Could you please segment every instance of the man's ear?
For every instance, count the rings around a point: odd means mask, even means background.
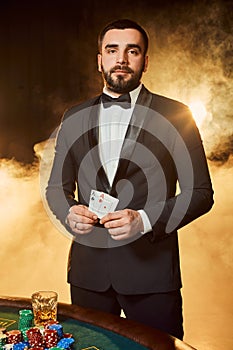
[[[98,71],[101,72],[102,72],[102,56],[99,52],[97,56]]]
[[[148,55],[145,57],[144,67],[143,68],[143,72],[146,72],[147,71],[149,58]]]

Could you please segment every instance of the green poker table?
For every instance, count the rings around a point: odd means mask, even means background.
[[[195,348],[163,332],[127,319],[110,314],[91,309],[84,308],[74,305],[62,303],[58,303],[58,312],[57,319],[62,325],[65,332],[73,334],[74,341],[73,350],[145,350],[149,349],[154,350],[190,350]],[[6,331],[18,328],[19,310],[24,309],[32,309],[31,300],[26,298],[0,297],[0,328],[6,328]]]

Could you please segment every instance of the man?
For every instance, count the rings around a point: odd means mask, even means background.
[[[179,102],[150,93],[141,83],[141,78],[148,66],[148,36],[142,27],[130,20],[117,20],[104,28],[99,37],[98,70],[102,73],[104,84],[103,94],[66,112],[58,134],[54,162],[47,190],[47,198],[51,209],[74,238],[71,249],[68,276],[68,281],[71,286],[72,303],[101,310],[119,315],[123,308],[126,317],[165,331],[181,339],[183,338],[181,284],[177,230],[211,209],[213,202],[213,193],[205,156],[199,134],[188,108]],[[90,195],[95,202],[95,190],[119,199],[117,208],[100,217],[89,209]],[[74,197],[77,183],[78,200]],[[176,194],[177,181],[181,192]],[[112,203],[106,201],[105,209]]]

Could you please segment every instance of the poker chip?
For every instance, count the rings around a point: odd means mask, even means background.
[[[50,328],[44,330],[44,337],[45,347],[48,348],[56,347],[57,346],[58,338],[58,334],[56,330],[52,329],[48,329]]]
[[[73,335],[70,333],[63,333],[63,338],[73,338]]]
[[[10,343],[7,344],[3,346],[3,350],[13,350],[13,348],[14,344],[8,344]]]
[[[42,347],[44,342],[42,334],[39,328],[34,327],[29,329],[26,332],[28,339],[28,340],[30,347]]]
[[[20,330],[25,328],[29,328],[32,327],[33,323],[33,314],[32,310],[28,309],[24,309],[19,311],[19,319],[18,326]]]
[[[15,344],[21,341],[22,337],[22,334],[20,330],[11,330],[6,333],[7,337],[7,343],[11,344]]]
[[[49,320],[51,321],[47,321],[44,325],[45,330],[46,329],[50,327],[50,326],[55,324],[59,324],[59,322],[54,320]]]
[[[27,342],[20,342],[13,345],[13,350],[25,350],[29,348],[29,343]]]
[[[65,349],[69,349],[74,343],[75,339],[74,341],[74,338],[63,338],[57,343],[57,347]]]
[[[26,342],[28,341],[27,332],[28,329],[31,329],[29,328],[22,328],[21,330],[22,336],[22,340]]]

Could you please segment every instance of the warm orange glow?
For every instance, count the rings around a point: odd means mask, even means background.
[[[189,107],[195,120],[198,127],[200,127],[203,123],[207,115],[207,111],[205,107],[205,106],[202,101],[198,100],[194,101],[189,104]]]

